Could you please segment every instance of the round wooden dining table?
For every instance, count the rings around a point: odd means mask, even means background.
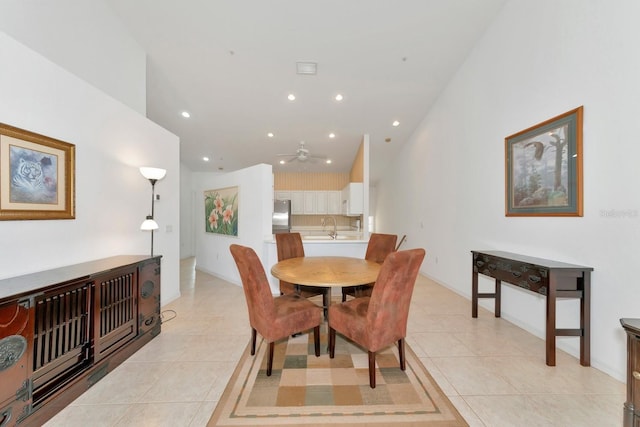
[[[271,274],[278,279],[291,283],[303,286],[332,287],[346,287],[366,284],[375,282],[377,278],[381,265],[375,262],[359,258],[327,256],[318,256],[314,257],[306,257],[290,258],[276,263],[271,269]]]

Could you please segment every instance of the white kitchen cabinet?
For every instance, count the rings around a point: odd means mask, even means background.
[[[276,191],[275,194],[274,199],[277,200],[291,200],[291,192],[289,191]]]
[[[341,214],[341,191],[326,191],[327,199],[327,214],[332,215],[337,215]]]
[[[349,216],[357,216],[363,214],[363,183],[349,183],[342,191],[342,215]]]
[[[308,215],[311,214],[316,214],[316,192],[312,191],[304,191],[303,198],[304,202],[303,209],[303,213]]]
[[[274,191],[274,200],[291,200],[291,214],[296,215],[342,215],[342,191],[300,191],[290,190],[280,191]]]
[[[292,215],[299,215],[304,214],[304,191],[291,191],[291,211]]]
[[[316,200],[316,205],[315,203],[316,210],[316,214],[320,215],[324,215],[328,213],[328,200],[327,198],[328,192],[324,191],[314,191]]]

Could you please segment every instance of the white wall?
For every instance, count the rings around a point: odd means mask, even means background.
[[[237,268],[229,250],[231,243],[252,247],[256,252],[266,270],[266,263],[267,257],[265,240],[272,239],[271,223],[273,207],[273,177],[271,165],[260,164],[243,170],[222,174],[194,172],[192,178],[193,186],[196,196],[195,211],[193,215],[195,227],[196,257],[197,268],[236,284],[241,283]],[[234,237],[205,232],[204,191],[224,188],[238,186],[239,195],[238,212],[238,236]]]
[[[192,186],[192,171],[182,163],[180,163],[180,215],[181,219],[180,226],[180,258],[182,259],[195,256],[195,245],[194,241],[195,229],[194,221],[195,199],[195,192]]]
[[[101,0],[61,0],[51,1],[29,0],[1,0],[0,5],[0,30],[73,73],[79,77],[146,116],[146,55],[142,48],[131,38],[111,9]]]
[[[592,365],[624,382],[626,366],[626,341],[618,320],[623,317],[639,317],[637,264],[640,253],[640,201],[637,189],[640,178],[639,158],[640,112],[640,57],[634,53],[640,44],[639,2],[632,0],[599,0],[529,1],[513,0],[508,2],[394,163],[378,187],[377,220],[386,222],[382,228],[409,235],[406,247],[423,246],[428,252],[422,272],[469,298],[471,290],[471,249],[497,249],[595,267],[592,277]],[[584,218],[504,217],[504,137],[584,104]],[[504,285],[502,316],[543,338],[545,312],[544,297]],[[569,328],[578,326],[579,308],[576,300],[561,300],[558,305],[558,328]],[[578,357],[579,338],[557,338],[558,346]],[[486,279],[480,284],[485,288],[493,282]],[[492,310],[492,300],[482,304]]]
[[[71,143],[76,146],[76,220],[0,221],[0,277],[4,278],[120,254],[148,254],[150,250],[150,234],[139,230],[140,224],[150,212],[151,186],[139,173],[138,166],[157,166],[168,170],[166,178],[156,184],[156,192],[161,195],[161,201],[156,204],[155,217],[161,228],[155,238],[155,254],[163,254],[162,297],[164,303],[179,296],[179,139],[129,108],[6,35],[0,32],[0,57],[7,59],[0,68],[0,122]],[[174,230],[168,233],[167,226]]]

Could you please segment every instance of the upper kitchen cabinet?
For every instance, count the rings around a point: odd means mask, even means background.
[[[299,215],[304,214],[305,203],[304,196],[304,191],[291,191],[291,215]]]
[[[275,199],[278,200],[291,200],[291,191],[275,191]]]
[[[363,200],[363,183],[349,183],[342,191],[342,215],[349,216],[358,216],[363,214],[364,201]]]
[[[341,191],[327,191],[327,214],[332,215],[341,215]]]
[[[314,191],[315,195],[315,213],[319,215],[323,215],[328,213],[327,198],[327,192],[325,191]]]
[[[304,214],[317,214],[317,192],[313,191],[303,191],[303,198],[304,202],[303,211]]]

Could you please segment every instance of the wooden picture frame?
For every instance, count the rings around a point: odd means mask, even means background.
[[[0,220],[75,219],[75,145],[42,135],[0,123]]]
[[[583,216],[583,171],[582,166],[583,108],[582,106],[505,138],[506,196],[505,216]]]

